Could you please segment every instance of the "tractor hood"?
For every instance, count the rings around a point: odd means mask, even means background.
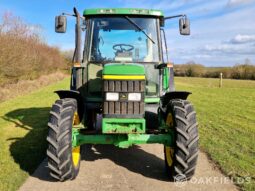
[[[145,69],[143,65],[139,64],[132,63],[118,64],[114,63],[111,63],[104,65],[103,71],[103,75],[138,75],[145,76]]]

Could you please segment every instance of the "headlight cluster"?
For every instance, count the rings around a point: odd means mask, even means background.
[[[130,101],[141,101],[142,95],[141,97],[141,93],[127,93],[127,100]],[[110,93],[106,93],[106,101],[116,101],[120,100],[120,98],[119,93],[112,93],[108,92]]]

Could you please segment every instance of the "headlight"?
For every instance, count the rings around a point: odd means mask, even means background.
[[[131,101],[141,101],[141,93],[129,93],[128,96],[128,100]]]
[[[106,100],[109,101],[118,101],[119,99],[119,93],[106,93]]]

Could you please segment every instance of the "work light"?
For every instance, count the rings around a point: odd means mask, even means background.
[[[106,93],[106,100],[109,101],[118,101],[119,99],[119,93],[108,93],[110,92]]]
[[[141,101],[141,93],[129,93],[128,96],[128,100],[131,101]]]

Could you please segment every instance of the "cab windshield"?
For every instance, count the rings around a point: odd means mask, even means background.
[[[124,16],[122,17],[99,17],[91,18],[91,24],[92,28],[91,35],[92,36],[91,49],[89,60],[93,62],[105,62],[109,61],[114,62],[159,62],[159,49],[158,45],[157,22],[157,18],[146,18],[130,17]]]

